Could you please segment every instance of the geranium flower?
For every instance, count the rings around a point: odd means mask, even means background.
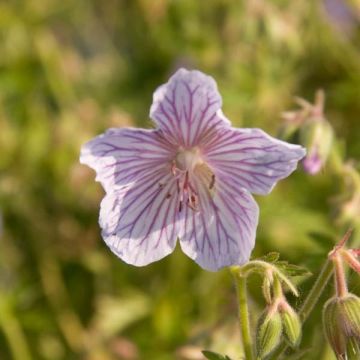
[[[97,173],[96,180],[101,182],[106,192],[106,197],[102,200],[99,220],[104,240],[113,252],[126,262],[140,267],[163,258],[174,250],[178,238],[182,250],[204,269],[215,271],[226,266],[246,263],[254,246],[258,217],[258,207],[250,192],[263,195],[270,192],[278,180],[287,177],[296,167],[299,160],[306,154],[302,147],[277,140],[258,129],[234,129],[221,111],[222,101],[214,79],[200,72],[179,69],[168,82],[157,89],[154,94],[150,114],[157,128],[152,130],[123,128],[111,129],[87,143],[82,148],[80,162],[91,166]]]

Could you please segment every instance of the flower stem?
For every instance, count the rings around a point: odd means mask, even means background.
[[[313,309],[322,293],[330,278],[333,271],[333,265],[331,261],[327,260],[322,269],[316,281],[305,300],[300,309],[299,313],[303,322],[305,322],[308,317]]]
[[[334,275],[336,291],[337,297],[341,298],[345,297],[348,293],[347,284],[342,260],[338,254],[337,256],[335,256],[333,260],[334,268]]]
[[[281,284],[278,278],[275,275],[274,280],[274,298],[278,300],[283,298],[283,293],[282,289]]]
[[[243,343],[245,355],[246,360],[255,360],[253,352],[253,346],[250,328],[249,315],[247,299],[246,277],[241,276],[235,269],[232,269],[232,273],[234,277],[236,290],[237,294],[240,325],[240,327]]]
[[[306,321],[319,299],[322,293],[330,278],[333,271],[333,266],[332,261],[327,260],[322,269],[316,281],[305,300],[300,309],[299,314],[303,323]],[[287,350],[287,345],[284,341],[273,354],[271,358],[275,360],[280,359],[281,355]]]

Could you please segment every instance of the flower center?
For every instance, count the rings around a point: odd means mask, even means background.
[[[180,149],[176,156],[175,163],[176,167],[180,170],[187,171],[193,171],[197,165],[200,165],[204,163],[200,155],[200,151],[199,148],[195,147],[194,148],[188,149]]]
[[[205,185],[211,193],[215,183],[215,176],[209,167],[204,161],[201,156],[200,149],[196,147],[188,149],[180,148],[174,160],[173,161],[171,170],[176,180],[178,194],[180,194],[178,211],[181,212],[184,205],[185,205],[197,212],[199,205],[199,201],[198,190],[195,182],[206,184]]]

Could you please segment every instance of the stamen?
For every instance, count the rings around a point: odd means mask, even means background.
[[[189,176],[188,171],[186,171],[185,176],[184,184],[183,188],[185,192],[186,191],[188,190],[189,180]]]
[[[190,194],[189,200],[188,198],[187,204],[192,210],[197,211],[198,211],[197,204],[197,196],[193,194],[191,196]]]
[[[213,188],[215,184],[215,176],[216,175],[212,174],[211,179],[209,186],[210,191],[212,188],[213,190]]]
[[[194,211],[198,211],[198,210],[195,206],[195,205],[190,202],[188,198],[187,204],[189,208],[190,208]]]
[[[176,161],[174,160],[173,159],[171,167],[171,171],[174,176],[176,175],[176,169],[177,169],[176,165]]]
[[[175,158],[170,164],[170,170],[174,178],[178,196],[178,211],[181,212],[184,206],[187,206],[195,211],[199,211],[199,197],[197,191],[196,184],[192,183],[197,179],[192,179],[199,176],[198,172],[202,174],[200,177],[208,184],[208,189],[211,190],[215,185],[215,176],[201,157],[201,153],[199,148],[193,148],[189,149],[179,148]]]

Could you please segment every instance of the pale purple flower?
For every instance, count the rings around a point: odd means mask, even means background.
[[[133,265],[142,266],[161,259],[173,251],[178,238],[183,251],[205,269],[214,271],[226,266],[245,263],[249,258],[254,245],[258,216],[258,207],[250,192],[263,195],[270,192],[278,180],[286,177],[297,167],[297,163],[306,153],[302,147],[274,139],[259,129],[234,129],[221,111],[222,101],[214,79],[200,72],[180,69],[164,84],[155,91],[150,116],[158,128],[152,130],[136,129],[111,129],[87,143],[82,148],[80,161],[94,169],[106,192],[106,196],[102,201],[99,220],[104,240],[113,252],[124,261]]]

